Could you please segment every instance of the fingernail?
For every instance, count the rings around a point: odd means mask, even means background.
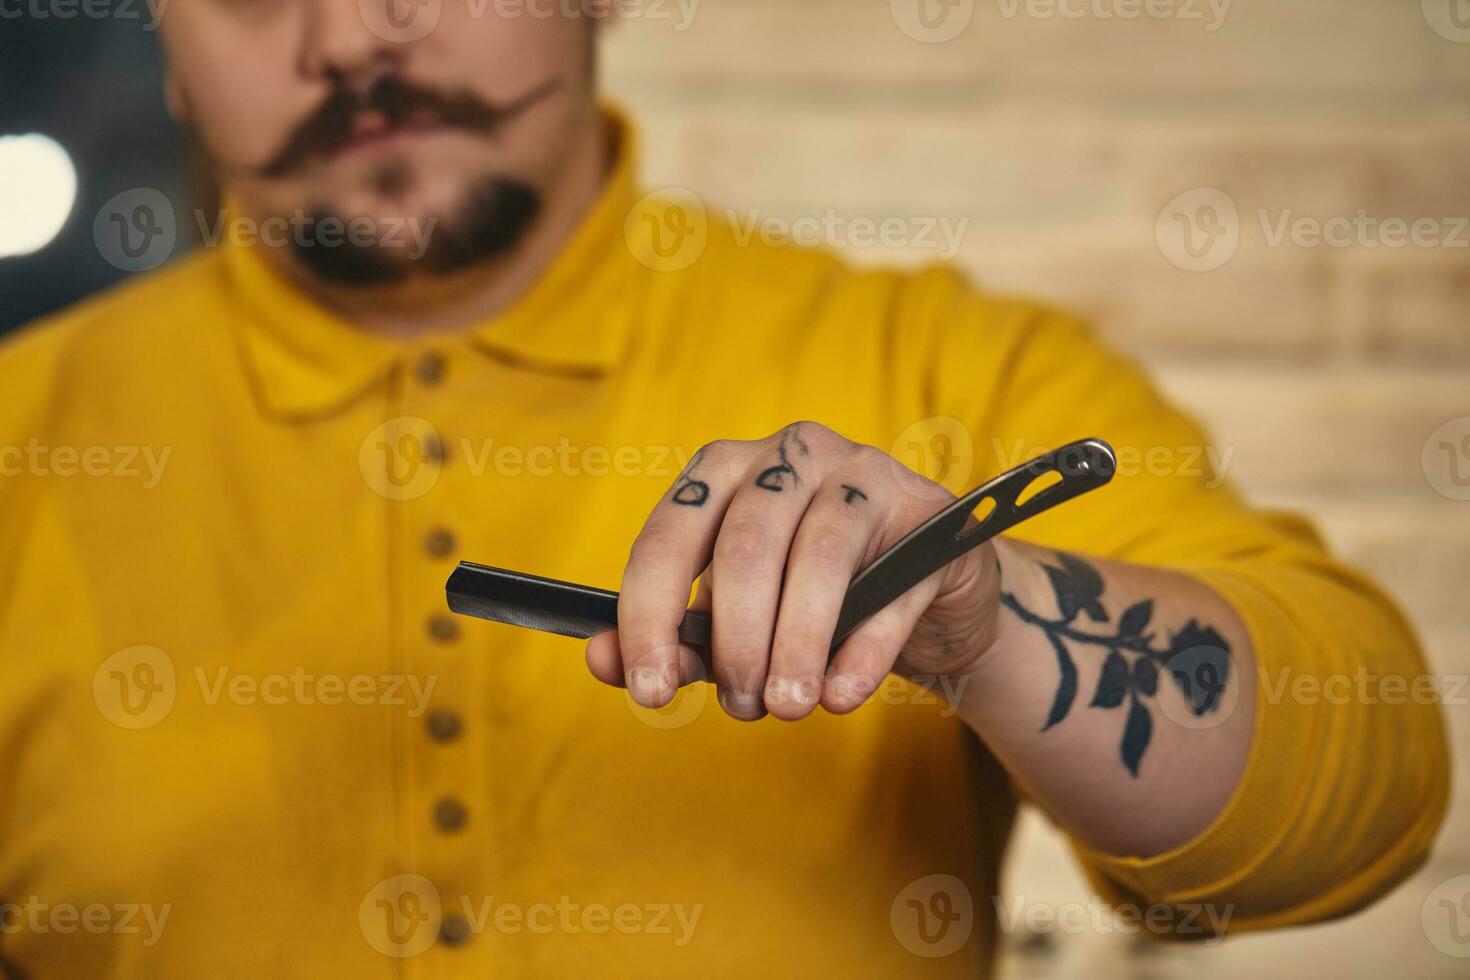
[[[721,706],[730,714],[744,718],[754,717],[761,713],[762,705],[760,698],[747,692],[731,691],[721,691],[718,696]]]
[[[645,666],[634,667],[629,673],[627,679],[629,692],[636,701],[647,707],[657,706],[661,702],[664,685],[663,678],[657,669]]]
[[[772,677],[766,682],[766,704],[774,703],[808,705],[814,704],[819,698],[821,685],[819,680],[812,678],[802,678]]]
[[[862,690],[864,685],[861,676],[850,674],[834,674],[827,679],[827,685],[839,703],[846,705],[857,704],[864,700],[866,695]]]

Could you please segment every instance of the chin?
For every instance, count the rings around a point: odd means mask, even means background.
[[[516,250],[540,214],[541,197],[533,185],[492,173],[429,185],[419,181],[405,193],[385,194],[368,190],[325,192],[303,209],[313,220],[311,239],[335,242],[329,247],[298,248],[296,259],[317,278],[341,284],[368,286],[400,282],[414,275],[449,276]]]

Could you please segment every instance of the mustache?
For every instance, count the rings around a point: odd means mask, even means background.
[[[352,139],[358,117],[369,112],[381,114],[392,128],[408,123],[423,125],[436,125],[489,135],[560,89],[564,81],[559,77],[550,78],[505,103],[494,104],[469,91],[443,92],[391,75],[384,75],[365,90],[341,85],[334,89],[317,109],[295,126],[280,149],[265,163],[251,170],[249,174],[270,179],[286,176],[317,157],[329,155]]]

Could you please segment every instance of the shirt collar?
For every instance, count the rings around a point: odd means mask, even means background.
[[[433,338],[436,344],[462,342],[482,353],[522,367],[593,376],[611,371],[621,360],[630,338],[632,304],[627,300],[637,281],[637,261],[624,239],[624,228],[636,196],[636,135],[630,122],[616,108],[604,107],[615,145],[613,163],[600,194],[556,257],[527,292],[508,309],[453,336]],[[272,268],[255,247],[227,243],[222,246],[224,265],[239,316],[232,317],[245,366],[262,404],[271,414],[294,418],[324,417],[342,408],[424,346],[426,341],[400,341],[373,334],[319,305]]]

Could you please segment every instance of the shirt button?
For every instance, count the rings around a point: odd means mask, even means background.
[[[424,549],[431,558],[444,558],[452,554],[456,546],[456,539],[451,531],[442,527],[436,527],[427,532],[424,539]]]
[[[452,710],[440,709],[430,713],[425,724],[431,738],[441,743],[451,741],[458,737],[462,730],[462,721],[459,715]]]
[[[446,445],[436,434],[428,433],[421,438],[421,453],[424,461],[431,464],[440,465],[444,464],[448,457],[448,449]]]
[[[449,614],[437,613],[430,617],[427,624],[427,630],[430,637],[438,643],[450,643],[457,639],[459,632],[459,625]]]
[[[442,354],[434,351],[428,351],[420,356],[415,366],[415,373],[420,383],[427,387],[434,387],[441,383],[446,373],[446,363]]]
[[[439,938],[444,945],[452,947],[460,946],[470,938],[470,928],[468,923],[462,916],[452,914],[444,916],[441,920]]]
[[[451,797],[446,797],[437,802],[434,808],[433,814],[436,825],[442,832],[451,833],[462,829],[467,819],[467,811],[463,804]]]

